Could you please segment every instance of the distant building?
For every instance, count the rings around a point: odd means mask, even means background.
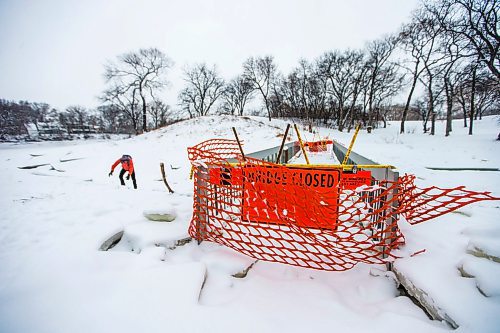
[[[101,130],[100,126],[94,125],[90,125],[72,124],[68,124],[67,127],[67,132],[69,132],[69,134],[96,134],[101,132]]]
[[[27,131],[28,135],[30,139],[51,139],[60,138],[68,135],[68,131],[57,123],[39,122],[37,123],[28,123],[24,125]]]

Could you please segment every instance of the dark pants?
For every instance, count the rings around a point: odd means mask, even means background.
[[[126,172],[125,168],[124,170],[123,168],[120,173],[119,177],[121,184],[121,185],[125,185],[125,181],[124,181],[123,177]],[[137,187],[135,175],[135,171],[133,171],[131,175],[131,176],[133,183],[134,189],[137,189]]]

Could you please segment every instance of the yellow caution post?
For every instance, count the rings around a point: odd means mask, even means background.
[[[299,143],[305,158],[307,165],[311,164],[310,163],[304,146],[301,138],[299,130],[297,124],[294,124],[294,127],[296,131]]]
[[[346,165],[348,161],[351,151],[356,139],[358,133],[361,127],[361,126],[360,122],[356,127],[355,132],[349,146],[343,161],[342,164],[342,165]]]

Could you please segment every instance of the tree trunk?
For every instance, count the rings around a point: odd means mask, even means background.
[[[429,134],[434,135],[435,135],[435,125],[436,113],[434,112],[432,112],[431,121],[431,133]]]
[[[356,100],[354,99],[352,104],[351,104],[349,116],[348,127],[348,133],[350,132],[352,128],[354,123],[355,111],[354,107],[355,103]]]
[[[426,118],[424,124],[424,133],[427,133],[427,123],[429,119],[429,117],[433,117],[434,113],[434,97],[432,89],[432,82],[433,78],[429,74],[428,91],[429,103]],[[431,133],[432,136],[435,133]],[[432,124],[432,119],[431,122]]]
[[[135,91],[134,93],[134,98],[132,102],[131,103],[131,111],[130,115],[134,129],[135,134],[137,135],[139,134],[138,121],[137,117],[136,116],[136,110],[135,95]]]
[[[464,127],[465,129],[468,125],[467,124],[467,112],[465,104],[462,105],[463,113]]]
[[[271,112],[268,99],[268,94],[265,94],[262,87],[259,86],[258,88],[261,93],[264,100],[265,106],[268,113],[268,120],[271,121]]]
[[[374,91],[375,79],[376,75],[375,68],[371,77],[370,84],[368,99],[368,125],[374,127],[373,124],[373,105]]]
[[[269,107],[269,103],[268,102],[267,97],[264,97],[266,109],[268,113],[268,120],[271,121],[271,112]]]
[[[405,107],[403,111],[400,128],[400,133],[403,134],[404,134],[405,128],[405,123],[409,109],[413,93],[414,93],[414,89],[415,89],[418,78],[415,74],[414,76],[411,88],[406,102]]]
[[[147,109],[146,101],[141,88],[140,90],[139,90],[142,102],[142,107],[143,129],[143,133],[146,133],[147,131],[147,113],[146,109]]]
[[[471,135],[473,134],[473,122],[472,109],[471,112],[469,116],[469,130],[468,134]],[[471,97],[471,103],[472,101],[473,97],[472,99]]]
[[[476,68],[474,68],[472,74],[471,96],[470,103],[470,116],[469,120],[470,124],[469,129],[469,133],[467,134],[472,135],[473,133],[473,123],[475,112],[475,99],[476,79]]]
[[[452,109],[453,105],[452,94],[450,84],[448,78],[445,78],[444,82],[445,86],[446,100],[447,104],[446,121],[446,132],[445,136],[449,136],[451,131],[452,131]]]

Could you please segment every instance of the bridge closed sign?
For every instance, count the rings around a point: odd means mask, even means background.
[[[340,171],[333,169],[309,169],[289,167],[285,168],[262,166],[242,167],[243,177],[243,195],[242,214],[243,220],[257,222],[279,224],[293,224],[301,227],[334,229],[337,223],[338,209],[338,198]],[[318,205],[309,205],[308,202],[320,203],[321,210],[325,210],[323,214],[311,214],[308,209]]]

